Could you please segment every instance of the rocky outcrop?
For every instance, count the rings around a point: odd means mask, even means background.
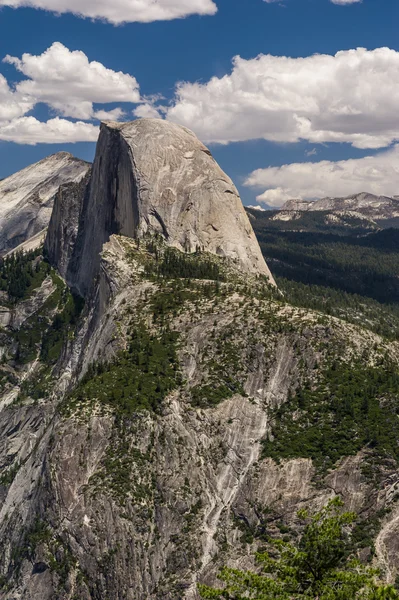
[[[0,255],[4,254],[20,245],[46,228],[50,220],[55,195],[60,185],[69,182],[77,182],[86,174],[90,166],[87,162],[75,158],[67,152],[60,152],[44,159],[1,181],[0,182]]]
[[[281,211],[305,211],[310,210],[310,209],[312,202],[304,200],[297,200],[293,199],[286,202],[285,202],[283,206],[281,207]]]
[[[74,182],[63,185],[59,188],[55,198],[54,206],[45,242],[45,252],[47,256],[51,257],[51,261],[57,265],[58,272],[66,279],[68,275],[68,269],[75,247],[84,200],[89,189],[89,185],[91,171],[89,170],[82,180],[76,183]]]
[[[20,252],[24,253],[36,250],[43,246],[47,236],[47,227],[41,231],[34,236],[30,237],[19,245],[8,252],[4,257],[8,257],[16,253]]]
[[[397,199],[385,196],[379,196],[369,193],[363,192],[361,193],[341,198],[325,198],[309,204],[309,210],[336,211],[350,210],[366,214],[373,214],[378,218],[389,218],[399,216],[399,203]]]
[[[322,478],[309,458],[276,461],[261,458],[261,440],[270,430],[270,407],[283,405],[302,377],[314,377],[334,346],[341,343],[343,357],[383,344],[394,359],[398,353],[397,344],[385,344],[379,337],[333,319],[319,324],[319,315],[256,296],[222,282],[220,296],[209,298],[200,289],[210,283],[197,281],[194,295],[187,282],[187,299],[171,307],[167,315],[168,326],[179,335],[178,358],[183,377],[181,384],[166,398],[158,412],[140,410],[128,417],[116,417],[111,407],[70,400],[67,393],[75,388],[78,375],[94,362],[110,360],[126,342],[126,338],[140,320],[159,333],[162,326],[155,317],[154,306],[159,295],[167,293],[168,285],[143,277],[140,260],[148,254],[132,240],[113,235],[103,249],[96,296],[92,295],[75,335],[70,335],[61,355],[57,371],[40,400],[15,403],[15,393],[0,411],[0,467],[11,479],[0,487],[0,537],[2,545],[0,569],[8,584],[4,599],[27,598],[34,600],[121,600],[198,600],[197,582],[215,583],[219,567],[225,564],[240,568],[254,568],[253,557],[266,535],[280,536],[280,529],[297,528],[296,511],[302,507],[317,509],[336,493],[342,495],[350,508],[372,519],[382,507],[395,507],[382,526],[377,548],[393,578],[396,574],[395,539],[397,509],[395,465],[388,465],[377,481],[364,476],[365,452],[344,459]],[[217,360],[224,367],[222,376],[240,377],[243,388],[213,407],[195,408],[190,399],[191,390],[206,382]],[[34,391],[37,385],[27,371],[25,388]]]
[[[65,257],[57,252],[52,241],[47,243],[50,259],[53,265],[68,273],[67,281],[85,296],[98,271],[101,249],[112,233],[140,239],[148,233],[159,233],[172,246],[187,252],[203,251],[230,258],[245,272],[267,276],[273,282],[272,277],[263,257],[236,188],[229,177],[221,170],[206,147],[186,128],[159,119],[141,119],[130,123],[104,123],[101,129],[87,199],[82,188],[80,202],[83,207],[80,226],[74,250],[71,254],[72,243],[65,242],[67,249]],[[49,234],[51,240],[58,238],[59,230],[58,215],[63,212],[57,208]],[[75,199],[66,200],[66,189],[57,201],[72,205]]]
[[[362,192],[351,196],[335,198],[331,197],[321,199],[313,202],[302,200],[289,200],[280,208],[283,214],[301,211],[322,211],[352,216],[378,221],[390,220],[399,218],[399,202],[398,197],[378,196],[370,193]]]

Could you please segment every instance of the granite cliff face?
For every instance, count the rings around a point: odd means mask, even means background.
[[[44,159],[1,181],[0,182],[0,255],[4,254],[13,249],[45,229],[48,225],[52,212],[54,197],[60,185],[69,182],[78,182],[87,172],[90,165],[66,152],[61,152]]]
[[[90,189],[89,186],[91,174],[91,168],[79,182],[73,182],[62,185],[59,189],[55,196],[54,206],[45,240],[45,244],[46,252],[51,261],[57,265],[57,270],[65,280],[68,276],[68,268],[71,262],[73,256],[84,204],[85,198]]]
[[[40,600],[191,600],[198,599],[197,582],[214,582],[220,565],[254,568],[253,555],[268,535],[280,536],[280,529],[296,531],[296,511],[303,506],[315,510],[336,494],[342,495],[348,507],[362,514],[366,529],[372,522],[378,560],[392,581],[398,570],[396,546],[398,503],[396,466],[391,460],[375,464],[372,451],[366,448],[350,458],[343,456],[327,474],[306,458],[284,459],[278,462],[261,454],[264,439],[273,439],[271,409],[282,408],[304,381],[317,380],[336,352],[348,367],[359,358],[372,366],[387,353],[397,365],[399,357],[398,345],[339,321],[289,307],[259,282],[241,274],[216,257],[221,269],[227,268],[228,280],[217,285],[206,280],[154,279],[160,250],[121,236],[113,236],[103,249],[96,295],[92,295],[78,322],[67,323],[62,346],[50,361],[40,350],[23,365],[15,358],[15,332],[21,332],[20,356],[39,313],[51,334],[65,309],[65,290],[60,280],[48,278],[27,302],[18,305],[2,336],[2,347],[13,376],[4,383],[0,419],[1,507],[0,511],[2,598]],[[139,408],[147,392],[148,376],[137,371],[134,347],[142,334],[154,337],[144,356],[172,348],[165,337],[165,325],[179,340],[173,364],[181,374],[156,407]],[[139,396],[129,378],[130,369],[140,381]],[[90,371],[90,365],[109,362],[115,366]],[[368,540],[359,551],[369,555]],[[152,373],[150,362],[142,370]]]
[[[78,228],[73,254],[68,261],[50,242],[47,248],[52,265],[68,262],[67,281],[85,296],[91,283],[98,272],[101,248],[113,233],[139,239],[154,233],[160,234],[170,246],[189,253],[199,250],[232,259],[246,272],[264,275],[273,281],[235,187],[231,180],[219,167],[206,147],[188,130],[172,123],[156,119],[142,119],[129,123],[103,123],[93,168],[87,191],[82,189],[81,197],[64,201],[81,205],[81,220]],[[57,228],[56,214],[51,228]],[[50,232],[51,240],[59,234]]]
[[[350,434],[346,431],[348,402],[336,388],[333,403],[329,396],[337,368],[342,370],[345,385],[356,379],[373,414],[382,414],[381,430],[388,415],[394,414],[389,439],[396,434],[399,379],[399,344],[333,317],[289,306],[265,277],[268,272],[232,184],[192,134],[173,125],[142,121],[135,124],[103,126],[92,175],[59,188],[45,247],[56,272],[43,259],[39,251],[20,259],[29,279],[26,290],[14,285],[17,270],[12,260],[2,266],[5,283],[0,293],[0,597],[12,600],[198,600],[197,582],[215,583],[220,565],[254,569],[254,554],[270,536],[297,535],[297,509],[317,509],[336,494],[361,515],[356,548],[360,556],[382,566],[387,580],[393,581],[398,573],[399,489],[396,454],[384,455],[377,438],[370,445],[353,414]],[[321,426],[332,435],[329,447],[311,452]],[[86,296],[85,304],[67,288],[65,281]],[[380,391],[375,383],[381,376],[391,384]],[[227,224],[237,237],[230,240]]]

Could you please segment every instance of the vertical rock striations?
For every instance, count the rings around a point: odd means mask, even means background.
[[[58,270],[62,277],[66,279],[68,266],[72,258],[78,232],[83,206],[83,202],[86,194],[88,193],[91,172],[90,169],[80,182],[66,184],[60,187],[57,193],[45,243],[45,252],[57,265]]]
[[[85,296],[98,270],[102,246],[113,233],[138,238],[148,233],[160,233],[168,244],[186,252],[201,250],[234,259],[244,272],[266,275],[273,281],[235,187],[231,180],[220,168],[207,149],[190,130],[169,122],[155,119],[142,119],[129,123],[104,123],[102,126],[90,183],[90,190],[85,200],[83,191],[80,200],[82,208],[81,222],[73,256],[61,257],[47,244],[50,260],[56,266],[68,263],[68,282]],[[55,217],[51,228],[59,226]]]

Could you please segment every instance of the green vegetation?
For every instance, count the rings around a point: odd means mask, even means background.
[[[71,294],[62,281],[52,270],[51,275],[55,286],[55,290],[38,310],[24,322],[23,326],[15,333],[15,338],[19,344],[15,357],[16,364],[25,364],[31,362],[39,357],[42,362],[48,365],[54,364],[58,360],[63,344],[74,331],[79,316],[83,307],[83,300]]]
[[[399,229],[386,229],[380,232],[371,222],[346,216],[344,222],[330,222],[325,212],[305,212],[297,219],[290,221],[273,220],[277,213],[273,210],[262,213],[250,211],[255,217],[252,222],[263,253],[287,301],[297,306],[319,310],[363,326],[392,339],[399,339]]]
[[[275,275],[308,284],[313,284],[342,290],[349,293],[370,297],[383,304],[399,303],[399,282],[397,276],[399,269],[399,230],[389,230],[379,233],[370,234],[364,238],[336,236],[332,234],[321,234],[302,232],[258,233],[263,253],[269,261]],[[397,246],[392,246],[392,238],[395,238]],[[385,238],[386,246],[382,245]]]
[[[69,292],[63,282],[43,259],[41,255],[42,249],[39,249],[25,253],[15,253],[4,259],[0,260],[0,289],[8,294],[9,301],[1,301],[6,304],[14,304],[31,296],[33,291],[40,287],[46,277],[51,276],[55,289],[43,304],[25,320],[21,328],[14,332],[13,336],[17,343],[17,350],[14,357],[14,361],[17,366],[26,364],[40,358],[41,362],[51,366],[58,360],[63,345],[75,328],[83,306],[83,301]],[[3,386],[13,379],[13,373],[2,371],[0,378],[0,385]]]
[[[84,300],[80,297],[72,293],[66,289],[61,299],[60,311],[56,313],[52,322],[51,326],[47,329],[42,338],[41,345],[41,351],[40,356],[41,360],[47,364],[54,364],[58,359],[65,341],[72,332],[75,329],[84,305]]]
[[[382,304],[371,298],[349,293],[335,288],[301,283],[278,276],[277,281],[278,288],[282,291],[287,302],[295,306],[319,311],[329,315],[337,317],[371,330],[380,335],[393,340],[399,339],[399,304]]]
[[[3,260],[0,267],[2,288],[9,293],[13,305],[29,297],[35,289],[41,285],[46,277],[51,277],[53,285],[52,293],[41,303],[32,301],[29,305],[30,314],[23,322],[18,330],[3,330],[3,345],[7,348],[0,369],[0,390],[6,390],[20,383],[20,392],[15,402],[17,404],[29,398],[35,400],[44,399],[51,389],[52,379],[51,373],[52,368],[59,358],[66,340],[73,337],[83,306],[83,300],[71,294],[61,279],[41,257],[39,249],[25,254],[17,254]],[[37,361],[35,368],[31,375],[20,381],[19,372],[25,365]],[[20,279],[24,283],[19,289],[16,283]]]
[[[18,462],[14,465],[13,465],[7,469],[4,470],[0,475],[0,486],[4,486],[6,487],[10,486],[13,482],[21,466],[19,462]]]
[[[273,439],[266,439],[263,443],[263,456],[275,459],[300,457],[313,459],[317,467],[324,469],[330,468],[342,457],[355,454],[365,447],[371,448],[378,455],[391,457],[399,461],[399,402],[399,370],[387,357],[382,357],[380,365],[372,367],[364,365],[359,358],[347,363],[339,359],[320,371],[315,381],[305,381],[289,399],[287,403],[272,411],[272,427]]]
[[[204,408],[215,407],[221,402],[231,397],[236,393],[243,393],[242,386],[231,378],[228,386],[224,383],[212,385],[200,385],[193,387],[191,391],[192,403],[194,407]]]
[[[199,589],[202,598],[217,600],[273,600],[296,600],[305,599],[326,600],[387,600],[399,598],[399,594],[393,586],[384,585],[378,581],[379,572],[360,563],[353,555],[353,545],[351,530],[356,517],[354,513],[342,512],[343,503],[336,497],[311,518],[305,510],[299,512],[298,516],[304,524],[303,532],[297,544],[279,540],[270,540],[271,550],[257,555],[260,572],[241,571],[233,569],[223,568],[219,576],[225,587],[217,589],[202,585]]]
[[[90,487],[94,494],[98,491],[107,490],[113,499],[118,502],[120,506],[125,506],[127,498],[131,498],[138,504],[151,497],[152,492],[150,472],[150,453],[143,454],[138,448],[132,446],[131,440],[135,433],[134,426],[127,416],[119,416],[116,422],[113,434],[100,469],[90,478]]]
[[[203,382],[191,389],[191,397],[193,406],[202,408],[213,407],[236,394],[245,394],[243,387],[245,377],[241,377],[243,369],[240,351],[241,339],[235,339],[236,329],[232,326],[228,326],[223,329],[218,338],[211,338],[211,343],[205,350],[201,360],[201,367],[205,374]]]
[[[181,381],[178,365],[177,354],[178,334],[165,329],[158,337],[148,332],[144,325],[140,325],[131,332],[128,349],[120,352],[115,361],[108,363],[99,363],[91,366],[88,372],[74,392],[68,400],[68,408],[89,402],[96,401],[105,406],[111,407],[119,414],[130,415],[139,410],[149,410],[158,411],[162,402],[168,393],[178,385]]]
[[[5,370],[1,364],[0,366],[0,394],[4,393],[4,392],[8,387],[12,387],[18,384],[18,379],[15,374],[6,368]]]
[[[51,269],[50,265],[42,260],[41,255],[41,249],[25,253],[21,252],[15,253],[6,258],[0,260],[0,290],[7,292],[12,303],[28,298],[34,290],[38,288],[49,274]]]
[[[147,276],[155,275],[167,279],[181,278],[188,279],[224,280],[220,267],[216,260],[208,254],[204,254],[199,251],[193,254],[186,254],[176,249],[168,247],[162,247],[158,241],[154,240],[147,243],[147,250],[155,260],[147,262],[145,271]]]
[[[38,370],[36,370],[32,376],[24,380],[20,385],[20,392],[15,402],[17,404],[23,403],[26,399],[32,399],[36,401],[47,397],[51,392],[52,386],[54,383],[54,379],[51,373],[51,366],[41,365]]]
[[[355,525],[352,532],[352,539],[354,548],[358,549],[367,548],[371,550],[369,558],[369,562],[373,558],[375,551],[374,542],[381,529],[381,523],[384,517],[391,512],[389,508],[379,510],[374,514],[362,519],[362,520],[359,519]]]
[[[19,545],[15,547],[12,553],[12,559],[14,566],[14,574],[18,574],[24,559],[34,562],[36,550],[40,545],[48,543],[51,538],[51,531],[48,525],[41,518],[36,518],[30,528],[25,532]]]
[[[36,518],[32,525],[25,533],[20,545],[14,549],[12,556],[14,566],[13,575],[18,574],[23,560],[27,560],[34,565],[38,548],[43,547],[45,559],[44,568],[47,568],[46,563],[52,572],[57,574],[59,579],[59,586],[64,586],[72,569],[76,567],[77,562],[67,544],[66,545],[60,537],[54,535],[49,525],[40,518]],[[3,585],[6,589],[8,581],[5,577]]]
[[[176,316],[187,302],[194,302],[198,297],[198,286],[191,282],[178,281],[165,283],[160,288],[151,298],[149,303],[151,311],[153,315],[154,321],[157,325],[163,326],[169,322],[171,316]]]

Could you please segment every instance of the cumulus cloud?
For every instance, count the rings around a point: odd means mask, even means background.
[[[28,97],[24,97],[19,94],[15,94],[10,88],[4,76],[0,74],[0,122],[4,120],[8,120],[22,116],[34,107],[34,101]]]
[[[177,86],[175,103],[168,109],[167,118],[192,129],[206,142],[225,143],[261,138],[278,142],[296,142],[302,139],[315,143],[328,142],[347,142],[358,148],[383,148],[399,138],[399,123],[397,117],[397,109],[399,98],[399,53],[386,47],[370,51],[363,48],[339,52],[335,55],[315,55],[304,58],[264,55],[247,60],[238,56],[233,59],[233,71],[221,78],[214,77],[206,83],[181,83]]]
[[[95,61],[90,62],[87,56],[81,51],[71,51],[61,43],[57,42],[40,55],[23,54],[22,58],[7,55],[3,61],[12,65],[26,77],[12,88],[0,73],[0,139],[29,144],[86,141],[95,141],[98,134],[98,127],[84,121],[101,120],[119,120],[125,117],[125,111],[119,107],[108,109],[104,105],[122,102],[135,104],[146,101],[141,100],[139,86],[135,78],[129,74],[114,71]],[[39,103],[45,103],[57,117],[42,123],[28,113]],[[68,120],[59,116],[75,118],[78,122]],[[97,103],[103,106],[96,108]]]
[[[14,119],[7,123],[0,124],[0,140],[7,141],[11,141],[22,144],[34,145],[38,143],[63,143],[83,141],[97,141],[99,131],[98,127],[92,124],[83,122],[72,122],[68,120],[57,117],[46,122],[42,122],[31,116]]]
[[[214,0],[85,0],[0,0],[0,6],[6,6],[14,8],[23,7],[29,7],[51,11],[55,13],[72,13],[81,17],[104,20],[116,24],[127,22],[149,22],[182,18],[192,15],[213,15],[218,11]]]
[[[23,54],[21,59],[7,55],[4,59],[5,62],[13,65],[28,78],[17,85],[15,90],[19,95],[32,98],[37,102],[44,102],[64,116],[87,120],[94,116],[93,103],[125,102],[140,103],[139,86],[135,78],[128,74],[114,71],[95,61],[90,62],[87,56],[81,51],[71,51],[61,43],[57,42],[40,55]]]
[[[122,119],[125,115],[125,112],[120,108],[115,108],[115,109],[107,111],[108,110],[99,110],[95,112],[94,113],[94,117],[99,120],[102,121],[118,121]]]
[[[155,107],[148,103],[144,103],[136,107],[133,112],[134,116],[138,118],[162,118],[162,117],[160,113],[160,109]]]
[[[261,194],[257,196],[257,200],[270,206],[279,207],[288,199],[313,199],[327,197],[340,197],[364,191],[380,195],[399,195],[399,143],[391,149],[359,159],[352,159],[340,161],[326,161],[288,164],[280,167],[272,167],[255,170],[248,177],[244,185],[257,189],[267,189]]]

